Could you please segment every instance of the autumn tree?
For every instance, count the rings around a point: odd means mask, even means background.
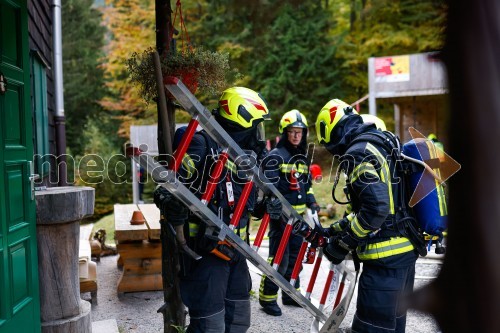
[[[103,18],[108,31],[108,43],[106,47],[106,59],[102,66],[105,72],[106,85],[111,93],[100,101],[102,105],[108,111],[110,115],[119,119],[121,123],[118,135],[128,139],[130,124],[148,124],[156,122],[156,109],[154,105],[145,102],[139,93],[139,88],[131,83],[125,60],[130,58],[133,52],[141,52],[155,44],[155,9],[153,0],[106,0],[106,6],[103,10]]]
[[[330,12],[318,4],[302,4],[297,6],[287,5],[281,8],[276,18],[262,37],[258,39],[259,48],[255,44],[253,65],[249,69],[252,86],[259,90],[267,100],[273,113],[273,118],[279,120],[284,113],[292,109],[298,109],[305,114],[311,123],[317,113],[321,108],[335,93],[338,97],[342,95],[342,87],[339,79],[338,64],[335,57],[336,49],[332,39],[328,36]]]
[[[82,133],[89,119],[97,116],[103,110],[98,102],[106,93],[104,85],[103,70],[99,65],[103,55],[104,35],[105,29],[101,24],[101,13],[93,7],[93,0],[67,0],[62,2],[63,62],[66,126],[67,145],[73,155],[82,155],[85,143],[82,137]]]
[[[236,3],[228,0],[199,2],[199,6],[190,7],[187,17],[194,30],[192,39],[198,43],[203,43],[212,49],[228,52],[231,56],[231,64],[239,70],[245,77],[238,83],[261,92],[266,99],[276,120],[289,109],[298,108],[311,118],[328,99],[333,90],[340,94],[341,82],[338,77],[338,65],[335,57],[336,53],[334,39],[330,37],[329,30],[335,27],[331,24],[331,10],[334,6],[314,1],[277,1],[269,2],[257,1]],[[276,132],[276,128],[269,128],[269,132]]]
[[[408,54],[440,50],[443,46],[446,9],[444,0],[424,0],[420,1],[404,0],[399,1],[381,0],[351,0],[350,5],[350,24],[349,31],[339,42],[339,51],[338,55],[342,62],[342,79],[350,93],[346,97],[348,101],[354,101],[368,93],[367,75],[368,71],[367,58],[373,57]]]

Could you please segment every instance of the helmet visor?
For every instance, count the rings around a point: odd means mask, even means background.
[[[256,129],[256,135],[257,141],[265,141],[265,129],[264,122],[261,121],[257,126]]]

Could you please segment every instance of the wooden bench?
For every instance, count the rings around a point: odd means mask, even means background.
[[[161,263],[160,224],[159,222],[160,214],[158,208],[153,204],[116,204],[114,207],[115,229],[115,240],[117,244],[117,251],[119,255],[118,262],[118,266],[123,268],[122,274],[118,282],[117,293],[130,292],[162,290]],[[139,225],[134,225],[130,223],[133,212],[139,210],[143,213],[146,223]]]

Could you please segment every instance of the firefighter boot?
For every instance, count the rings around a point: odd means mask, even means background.
[[[262,307],[264,312],[270,315],[275,316],[281,316],[282,314],[282,312],[276,301],[276,300],[268,302],[263,301],[259,300],[259,302]]]
[[[282,301],[283,305],[295,306],[296,307],[301,307],[301,305],[299,304],[293,299],[287,295],[288,297],[283,296]]]

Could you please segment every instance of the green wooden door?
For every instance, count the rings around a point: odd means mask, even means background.
[[[33,157],[32,114],[30,106],[30,75],[27,22],[28,18],[26,0],[0,0],[0,71],[6,79],[6,90],[0,93],[0,332],[40,332],[40,320],[35,210],[35,203],[32,193],[30,179],[30,165]]]

